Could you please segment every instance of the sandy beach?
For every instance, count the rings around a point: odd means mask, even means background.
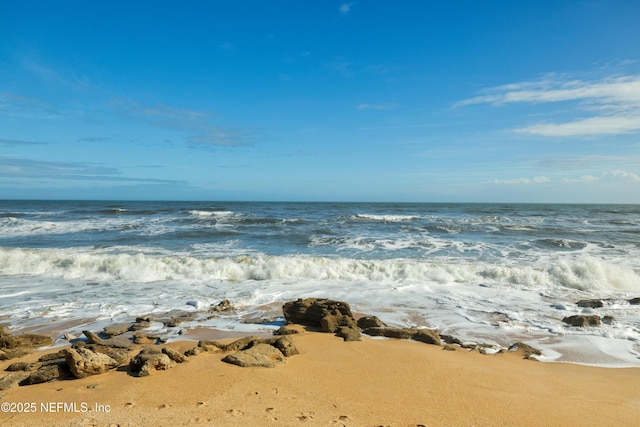
[[[346,342],[332,334],[306,331],[291,336],[300,354],[287,358],[285,363],[274,368],[245,368],[222,362],[223,353],[204,352],[168,370],[156,371],[145,377],[134,377],[122,369],[81,379],[58,381],[9,389],[2,392],[0,424],[16,426],[164,426],[183,425],[248,426],[273,425],[284,426],[307,425],[330,426],[497,426],[633,425],[640,415],[640,369],[611,369],[559,363],[545,363],[523,359],[516,351],[487,356],[461,348],[443,352],[443,347],[405,340],[362,337],[362,341]],[[198,343],[183,341],[169,344],[171,348],[184,352]],[[20,405],[32,405],[32,413],[5,412],[8,407]],[[20,361],[36,361],[41,352],[22,357]],[[1,370],[16,361],[2,361]]]

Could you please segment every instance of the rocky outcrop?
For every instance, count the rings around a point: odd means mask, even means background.
[[[635,297],[637,298],[633,298],[628,301],[630,305],[640,305],[640,297]]]
[[[287,322],[300,324],[318,328],[323,332],[336,333],[340,329],[340,336],[344,338],[349,336],[349,340],[357,340],[360,333],[355,319],[351,311],[349,304],[339,301],[327,299],[307,298],[294,301],[288,302],[283,305],[283,313]],[[349,328],[349,331],[342,328]]]
[[[0,391],[19,386],[21,382],[30,376],[30,372],[20,371],[12,372],[5,376],[0,379]]]
[[[165,370],[170,369],[173,365],[168,355],[157,349],[149,348],[143,350],[134,357],[130,363],[130,367],[133,374],[140,377],[147,376],[152,372],[158,370]]]
[[[165,354],[174,362],[179,363],[183,363],[187,361],[187,356],[184,354],[170,348],[166,347],[161,350],[163,354]]]
[[[360,329],[365,330],[371,328],[375,328],[386,327],[387,325],[383,322],[376,316],[365,316],[357,319],[357,325]]]
[[[563,322],[575,327],[596,326],[600,326],[601,322],[600,316],[596,315],[575,315],[567,317],[562,319]]]
[[[26,378],[20,382],[20,386],[37,384],[57,380],[65,379],[70,377],[70,370],[68,366],[64,361],[60,360],[61,361],[56,361],[45,364]]]
[[[118,366],[118,362],[106,354],[96,352],[84,347],[78,348],[71,348],[66,351],[65,356],[66,363],[73,374],[76,378],[84,378],[90,376],[104,373]]]
[[[416,329],[405,328],[385,327],[372,327],[374,328],[369,328],[363,331],[364,334],[372,336],[381,336],[389,338],[406,339],[410,339],[419,331]]]
[[[270,344],[259,343],[245,350],[234,352],[224,357],[222,361],[244,367],[267,367],[271,368],[277,366],[285,361],[285,357],[280,350]]]
[[[33,334],[27,333],[23,334],[13,335],[8,332],[4,328],[0,327],[0,360],[6,360],[23,356],[30,353],[37,348],[53,345],[53,341],[51,337],[44,335]]]
[[[421,329],[412,336],[413,340],[429,344],[436,345],[441,345],[441,340],[439,335],[436,330],[425,329]]]

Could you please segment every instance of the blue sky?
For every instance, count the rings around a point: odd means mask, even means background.
[[[367,201],[460,202],[587,202],[640,203],[640,1],[328,1],[5,1],[0,2],[0,198]]]

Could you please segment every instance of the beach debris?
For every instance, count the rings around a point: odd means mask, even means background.
[[[348,304],[344,302],[328,299],[309,298],[305,299],[300,299],[285,303],[282,308],[285,319],[290,323],[296,323],[313,327],[317,327],[324,332],[335,333],[341,328],[352,328],[348,333],[343,329],[340,336],[354,338],[360,334],[357,324]]]
[[[111,357],[106,354],[95,352],[88,348],[84,347],[73,348],[73,347],[65,351],[65,357],[66,363],[71,372],[77,378],[84,378],[90,376],[104,373],[118,366],[120,364]]]
[[[581,300],[576,303],[579,307],[592,308],[598,308],[603,307],[604,304],[602,299],[589,299],[587,300]]]
[[[507,351],[516,352],[520,352],[523,356],[524,359],[531,360],[538,360],[534,356],[538,356],[543,355],[541,351],[525,343],[521,342],[516,342],[509,347]]]
[[[266,367],[271,368],[277,366],[285,361],[285,357],[280,350],[271,345],[263,343],[259,343],[245,350],[237,351],[227,355],[222,360],[227,363],[234,364],[243,367]]]
[[[575,327],[596,326],[600,326],[601,322],[600,316],[596,315],[575,315],[567,317],[562,319],[563,322]]]
[[[140,377],[147,376],[153,371],[158,370],[165,370],[170,369],[173,365],[168,355],[157,349],[153,348],[142,349],[132,360],[130,364],[131,369],[134,374]]]

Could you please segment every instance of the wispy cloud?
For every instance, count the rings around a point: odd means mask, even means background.
[[[4,115],[13,117],[52,118],[60,117],[60,112],[50,104],[40,99],[36,98],[23,96],[15,93],[7,92],[0,94],[0,115]]]
[[[576,111],[580,111],[585,117],[560,123],[554,122],[542,122],[514,129],[514,132],[551,137],[614,135],[640,131],[640,75],[616,76],[594,81],[572,80],[555,75],[551,75],[536,81],[520,82],[488,89],[481,95],[457,102],[454,106],[461,107],[477,104],[489,104],[496,106],[517,103],[539,104],[543,103],[574,102]]]
[[[31,141],[21,140],[11,139],[0,139],[0,144],[5,145],[13,146],[28,145],[44,145],[47,144],[43,142]]]
[[[338,8],[339,12],[343,15],[346,15],[350,13],[353,6],[354,4],[355,6],[355,2],[351,2],[349,3],[344,3]]]
[[[488,181],[481,182],[480,184],[509,185],[530,185],[539,184],[562,183],[582,183],[605,182],[622,182],[632,184],[640,184],[640,175],[623,170],[609,170],[603,171],[597,175],[584,175],[576,177],[565,177],[553,179],[547,176],[537,176],[530,178],[493,179]]]
[[[110,103],[111,108],[131,119],[162,128],[187,132],[186,141],[190,143],[203,144],[214,146],[224,146],[229,147],[246,145],[256,142],[257,138],[253,130],[248,128],[237,129],[229,126],[221,126],[214,124],[212,117],[206,113],[191,110],[179,109],[165,105],[147,106],[131,99],[119,98],[114,98]]]
[[[356,106],[357,111],[358,110],[374,110],[379,111],[386,110],[390,110],[398,108],[398,104],[394,103],[378,104],[374,104],[364,103]]]
[[[495,179],[484,183],[495,184],[515,185],[530,184],[543,184],[548,183],[552,181],[549,177],[543,176],[536,176],[532,178],[524,178],[502,179]]]
[[[99,163],[85,162],[74,162],[46,161],[4,156],[0,156],[0,176],[8,178],[62,180],[103,181],[113,182],[150,183],[181,184],[185,182],[171,180],[148,178],[141,178],[122,176],[119,169],[104,165]]]

